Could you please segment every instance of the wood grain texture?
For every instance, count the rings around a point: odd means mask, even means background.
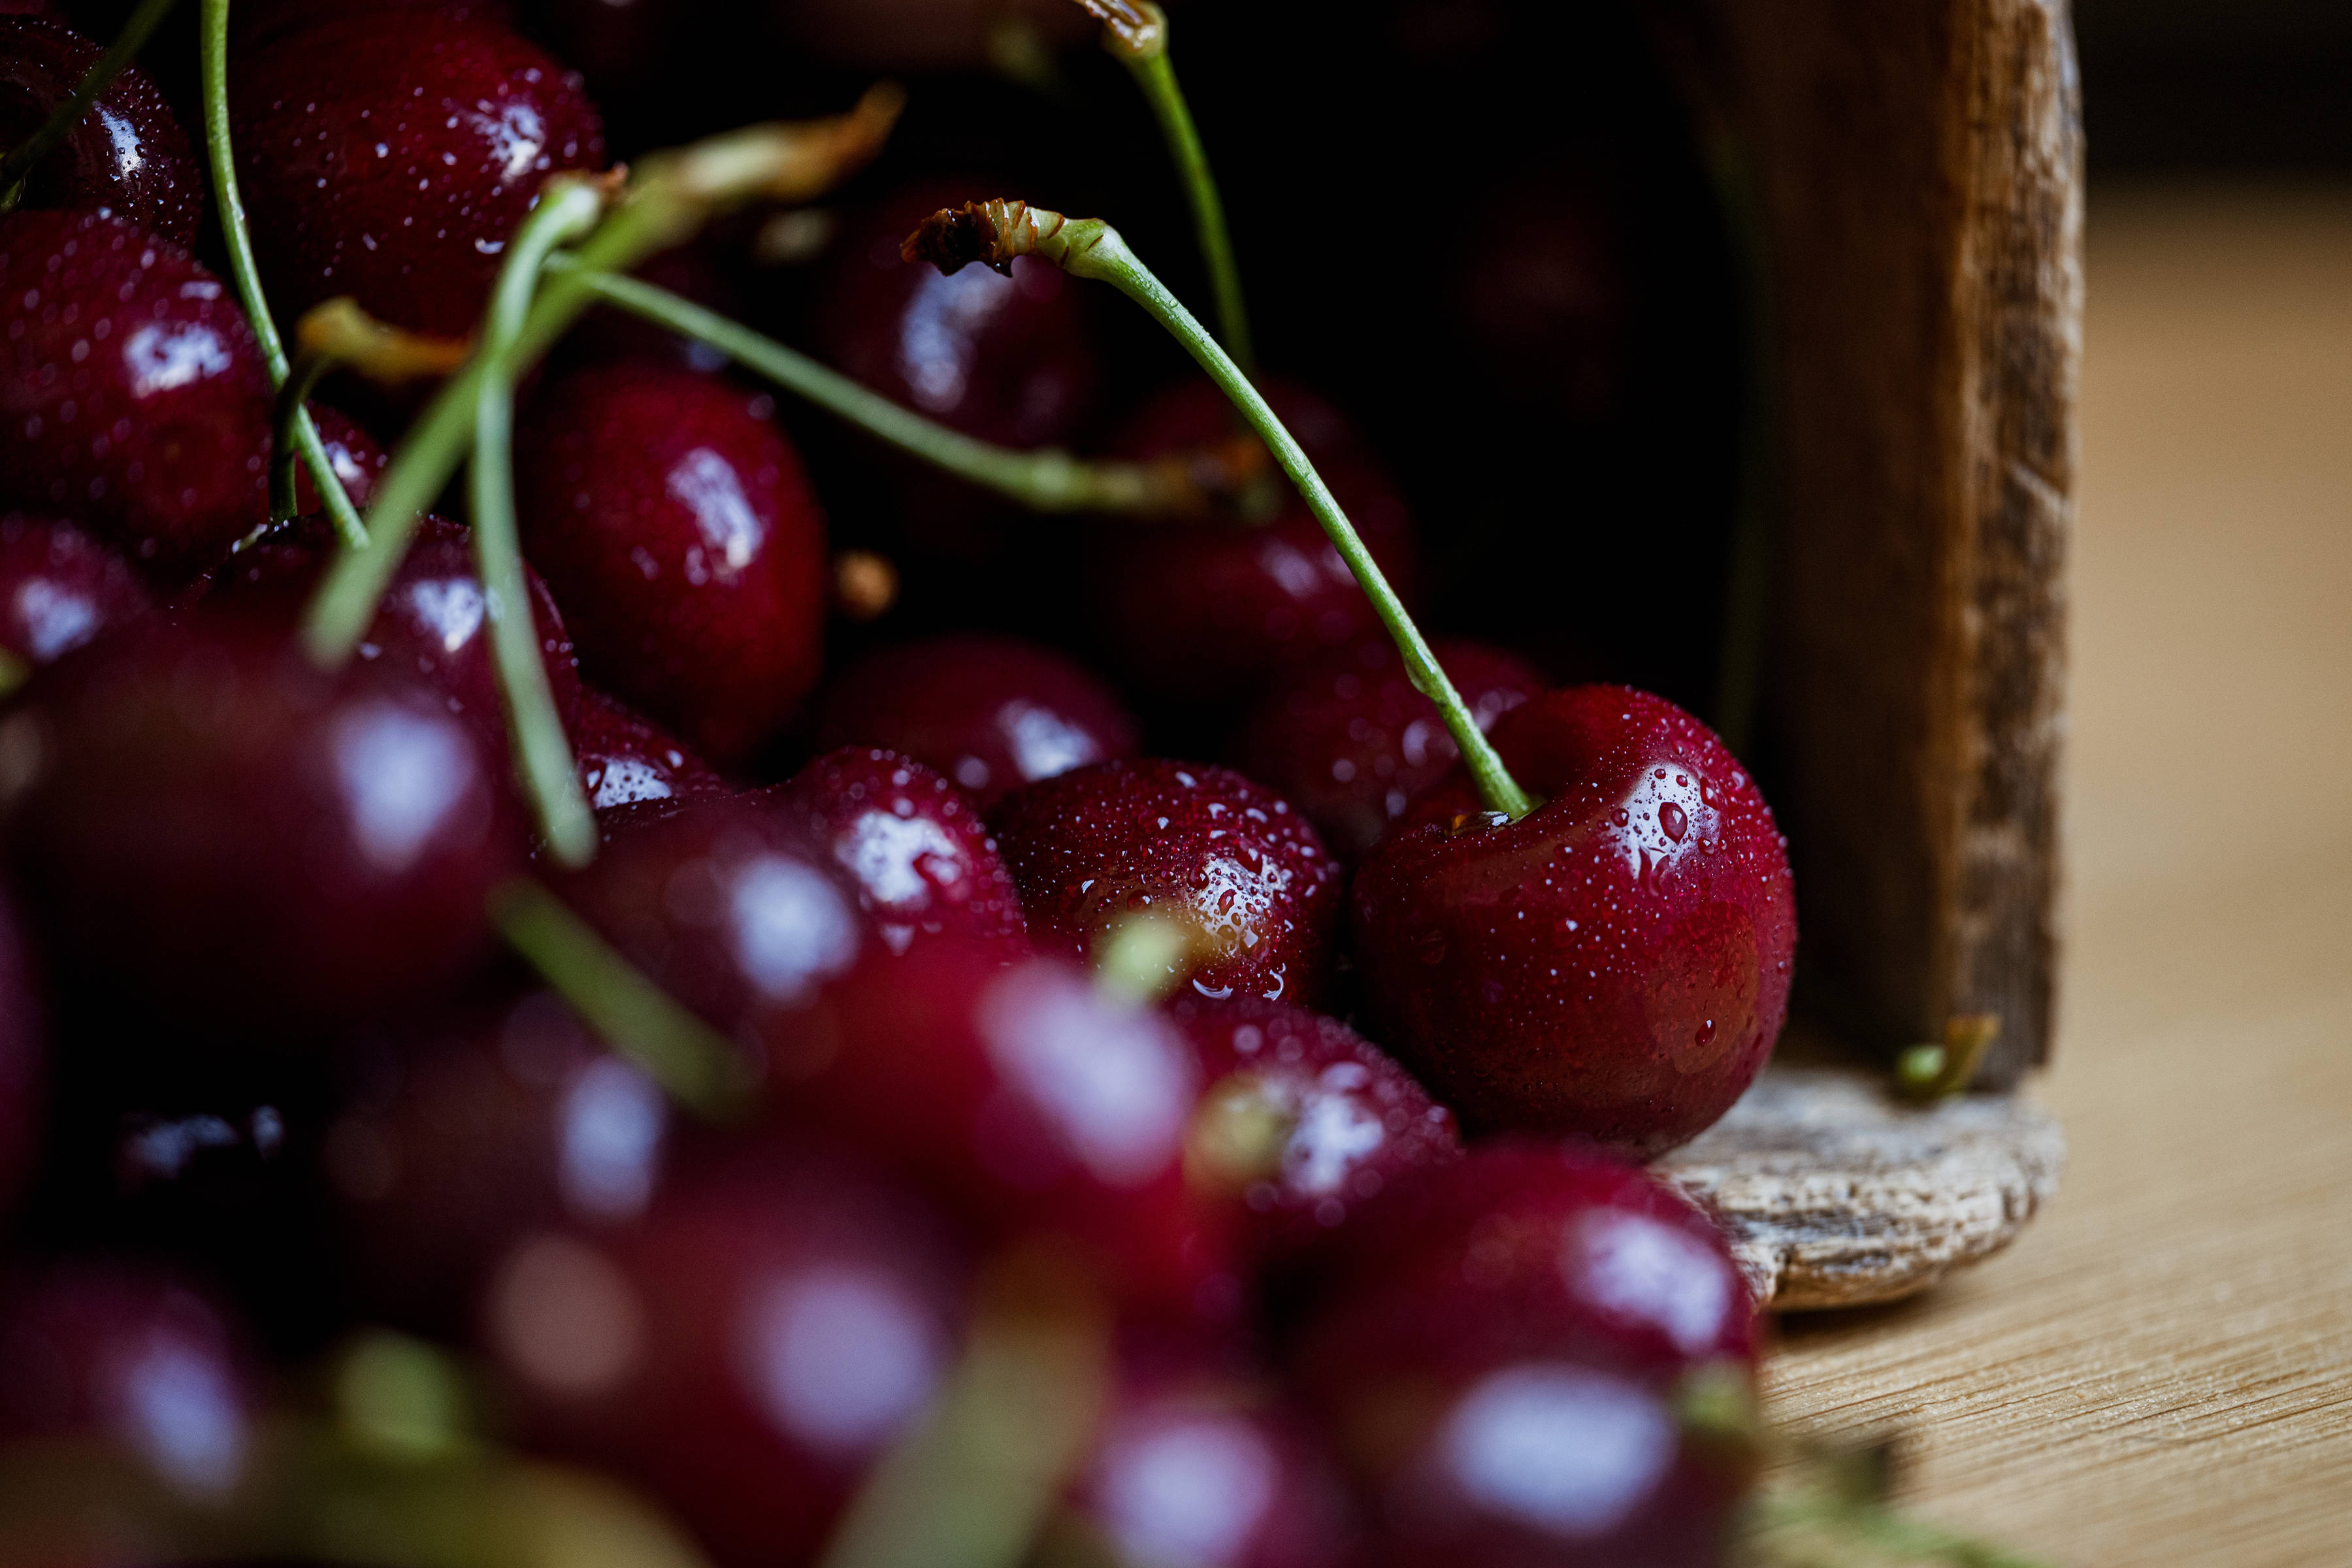
[[[2341,805],[2352,764],[2352,196],[2107,200],[2094,193],[2089,230],[2082,521],[2071,584],[2075,628],[2068,821],[2071,920],[2063,1049],[2034,1091],[2063,1119],[2071,1147],[2064,1190],[2012,1249],[1907,1304],[1782,1320],[1783,1342],[1768,1371],[1774,1412],[1801,1431],[1837,1440],[1893,1432],[1908,1458],[1904,1496],[1924,1513],[2062,1564],[2328,1568],[2352,1560],[2352,1230],[2341,1195],[2352,1161],[2352,817]]]

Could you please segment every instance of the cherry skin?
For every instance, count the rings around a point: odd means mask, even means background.
[[[863,1473],[919,1415],[953,1363],[964,1312],[960,1263],[927,1209],[846,1165],[757,1142],[720,1164],[679,1174],[635,1222],[604,1233],[544,1232],[521,1239],[495,1270],[481,1312],[483,1340],[518,1399],[525,1430],[545,1447],[593,1461],[649,1489],[698,1537],[721,1568],[812,1562]]]
[[[1192,989],[1203,996],[1252,995],[1312,1005],[1325,984],[1341,897],[1341,872],[1310,824],[1279,797],[1230,769],[1156,759],[1101,763],[1032,784],[1004,797],[991,816],[1020,890],[1039,949],[1088,958],[1114,923],[1147,909],[1197,926],[1210,951],[1189,973]]]
[[[201,1500],[223,1501],[244,1473],[262,1399],[239,1331],[202,1290],[178,1276],[151,1265],[84,1258],[21,1271],[0,1285],[0,1446],[31,1438],[98,1437],[132,1456],[169,1488]]]
[[[595,689],[583,687],[573,710],[570,738],[591,807],[599,812],[652,802],[704,800],[733,793],[724,780],[682,742],[617,700]]]
[[[819,677],[828,578],[824,523],[794,451],[771,420],[772,399],[681,368],[638,363],[592,367],[562,381],[533,400],[516,436],[518,500],[526,551],[562,606],[591,678],[670,727],[721,767],[742,760],[797,713]]]
[[[147,73],[135,61],[126,65],[27,180],[23,205],[33,208],[89,209],[123,219],[185,247],[194,244],[204,209],[205,191],[186,135]],[[60,23],[28,16],[0,17],[0,146],[14,146],[31,136],[75,91],[103,47]]]
[[[359,647],[359,658],[441,693],[448,711],[473,727],[494,755],[505,756],[509,747],[508,729],[489,643],[490,629],[468,530],[444,519],[427,516],[421,524]],[[310,516],[283,524],[238,552],[211,575],[209,589],[197,603],[205,615],[238,616],[280,634],[290,633],[338,548],[324,517]],[[533,595],[533,622],[541,634],[542,658],[559,714],[569,715],[578,701],[580,684],[571,640],[545,584],[525,567]]]
[[[946,774],[987,808],[1012,790],[1091,763],[1132,757],[1140,743],[1137,724],[1114,692],[1076,663],[1043,647],[1004,637],[946,636],[875,651],[853,666],[831,686],[821,705],[816,735],[821,746],[864,744],[888,747]]]
[[[1784,843],[1753,780],[1703,724],[1663,699],[1626,688],[1588,685],[1546,694],[1506,714],[1494,729],[1495,745],[1521,784],[1549,802],[1515,824],[1486,816],[1461,774],[1428,795],[1362,863],[1353,890],[1354,933],[1367,991],[1388,1042],[1472,1128],[1575,1133],[1646,1158],[1685,1142],[1717,1120],[1760,1071],[1784,1021],[1797,923]]]
[[[0,647],[32,668],[47,665],[110,629],[141,617],[152,608],[152,599],[136,574],[118,553],[64,521],[35,514],[10,512],[0,516]]]
[[[772,792],[781,809],[798,819],[884,943],[895,952],[947,934],[1022,953],[1029,947],[1018,893],[974,803],[940,773],[896,752],[873,748],[844,747],[820,756]]]
[[[1753,1375],[1755,1321],[1744,1286],[1712,1224],[1685,1200],[1637,1169],[1579,1149],[1507,1143],[1488,1146],[1360,1215],[1342,1236],[1343,1255],[1293,1349],[1294,1378],[1376,1513],[1384,1564],[1424,1568],[1466,1561],[1502,1564],[1718,1563],[1729,1515],[1746,1482],[1744,1461],[1684,1432],[1675,1398],[1694,1376],[1743,1381]]]
[[[355,1084],[326,1139],[324,1167],[335,1203],[345,1271],[360,1310],[429,1332],[460,1331],[495,1262],[524,1237],[549,1229],[615,1226],[643,1214],[657,1189],[674,1138],[663,1092],[635,1067],[613,1054],[551,993],[533,992],[488,1005],[467,1005],[368,1039],[353,1048]]]
[[[1391,641],[1381,637],[1289,670],[1260,699],[1244,723],[1237,750],[1244,771],[1274,786],[1307,816],[1339,853],[1351,859],[1362,857],[1412,803],[1446,775],[1460,755],[1433,703],[1413,688]],[[1504,712],[1545,689],[1540,675],[1517,657],[1485,644],[1437,638],[1432,648],[1484,731]]]
[[[1194,1047],[1208,1084],[1194,1140],[1195,1174],[1213,1174],[1230,1197],[1246,1256],[1263,1266],[1293,1261],[1317,1247],[1362,1204],[1461,1157],[1454,1121],[1402,1068],[1343,1023],[1289,1005],[1240,997],[1218,1003],[1180,995],[1168,1010]]]
[[[446,714],[435,694],[363,668],[338,680],[319,674],[282,643],[236,629],[153,626],[108,638],[44,673],[8,720],[0,742],[26,763],[5,806],[7,847],[34,914],[69,973],[184,1019],[266,1034],[279,1028],[327,1028],[415,996],[458,975],[489,946],[484,899],[516,867],[520,843],[494,768],[472,731]]]
[[[552,171],[601,168],[604,156],[601,122],[576,78],[535,47],[493,22],[446,11],[422,19],[410,7],[353,7],[278,34],[245,56],[230,78],[232,117],[243,192],[273,308],[288,320],[328,298],[349,294],[375,317],[425,332],[463,338],[475,330],[499,266],[499,251]]]
[[[1368,598],[1288,480],[1267,466],[1273,516],[1256,521],[1221,517],[1097,528],[1089,538],[1092,593],[1100,636],[1131,679],[1156,693],[1192,701],[1224,700],[1249,694],[1276,670],[1384,634]],[[1265,395],[1308,454],[1395,590],[1410,604],[1417,587],[1418,556],[1412,522],[1392,486],[1328,405],[1295,386],[1275,381]],[[1145,459],[1233,441],[1237,428],[1229,403],[1211,383],[1184,383],[1146,406],[1117,446],[1120,455]]]
[[[776,1114],[788,1123],[853,1140],[869,1159],[909,1180],[991,1239],[1006,1242],[1045,1236],[1076,1245],[1106,1289],[1158,1321],[1223,1324],[1239,1304],[1218,1211],[1197,1202],[1186,1184],[1183,1156],[1201,1080],[1189,1049],[1164,1017],[1101,993],[1084,972],[1055,957],[1007,963],[1002,945],[934,941],[896,955],[878,946],[825,994],[812,1013],[768,1042]]]

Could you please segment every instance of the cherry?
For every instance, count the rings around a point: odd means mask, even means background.
[[[1583,686],[1546,694],[1507,714],[1495,725],[1494,744],[1516,776],[1550,800],[1516,823],[1486,815],[1462,777],[1428,795],[1362,863],[1352,895],[1357,951],[1373,1010],[1398,1052],[1470,1126],[1577,1133],[1646,1157],[1685,1142],[1718,1119],[1759,1072],[1784,1020],[1797,925],[1784,843],[1753,780],[1702,723],[1662,698],[1620,687]]]
[[[34,514],[9,512],[0,516],[0,647],[32,668],[46,665],[113,627],[140,617],[152,608],[152,601],[138,577],[120,555],[66,521]]]
[[[374,1038],[355,1048],[357,1084],[325,1140],[325,1171],[335,1197],[347,1271],[361,1310],[435,1331],[459,1329],[497,1259],[523,1237],[560,1227],[608,1226],[634,1218],[651,1203],[671,1140],[667,1105],[660,1090],[635,1068],[609,1052],[551,994],[534,992],[491,1005],[462,1007]]]
[[[201,1289],[173,1274],[148,1265],[83,1258],[18,1273],[0,1286],[0,1445],[32,1438],[97,1437],[131,1454],[173,1489],[212,1502],[225,1499],[243,1477],[261,1400],[239,1331]]]
[[[361,658],[439,692],[448,711],[471,725],[494,754],[504,755],[509,743],[506,720],[489,645],[489,625],[467,529],[430,516],[424,521],[383,596],[359,651]],[[263,627],[284,632],[294,626],[336,551],[334,535],[323,517],[313,515],[281,525],[236,553],[213,574],[199,605],[206,616],[240,616]],[[560,714],[571,714],[580,696],[576,660],[560,613],[536,574],[529,574],[548,678]]]
[[[599,811],[651,802],[698,800],[731,794],[729,784],[681,742],[624,704],[594,688],[583,687],[574,708],[570,739],[591,806]]]
[[[1007,965],[1001,945],[932,941],[896,955],[878,946],[769,1047],[780,1117],[855,1141],[869,1158],[907,1176],[992,1238],[1055,1236],[1082,1247],[1108,1288],[1150,1313],[1221,1323],[1239,1303],[1216,1214],[1195,1201],[1185,1184],[1183,1154],[1201,1080],[1189,1049],[1166,1019],[1099,992],[1087,975],[1060,959],[1034,958]]]
[[[1010,790],[1093,763],[1132,756],[1139,745],[1137,724],[1112,691],[1080,666],[1047,649],[1012,638],[975,635],[936,637],[870,653],[835,680],[821,703],[816,736],[820,745],[868,744],[888,747],[943,773],[989,808]]]
[[[651,1490],[698,1536],[721,1566],[811,1562],[862,1473],[921,1412],[953,1361],[963,1310],[958,1262],[926,1210],[847,1165],[757,1142],[713,1167],[681,1173],[634,1223],[606,1233],[542,1232],[518,1242],[497,1268],[483,1302],[483,1338],[517,1396],[527,1429],[544,1446],[610,1467]]]
[[[1082,302],[1073,281],[1052,265],[1030,258],[1013,262],[1010,278],[979,267],[944,277],[932,266],[903,259],[899,249],[908,232],[945,201],[963,199],[973,187],[942,181],[899,192],[856,222],[836,243],[828,292],[817,320],[824,355],[844,372],[897,401],[963,433],[1005,447],[1035,447],[1066,440],[1090,411],[1097,376]]]
[[[563,379],[534,399],[516,436],[518,501],[526,552],[563,606],[589,675],[667,725],[721,766],[741,761],[794,716],[819,675],[827,577],[824,524],[796,454],[772,422],[772,400],[686,369],[635,362],[594,367]]]
[[[1212,1173],[1233,1195],[1246,1254],[1262,1265],[1295,1259],[1318,1244],[1356,1208],[1396,1184],[1458,1159],[1461,1146],[1453,1119],[1400,1067],[1343,1023],[1287,1004],[1244,998],[1213,1003],[1195,996],[1177,998],[1169,1011],[1196,1049],[1208,1086],[1194,1145],[1196,1173]]]
[[[1237,749],[1244,770],[1277,789],[1308,816],[1339,854],[1354,859],[1365,854],[1409,805],[1449,773],[1460,753],[1433,703],[1413,687],[1391,642],[1381,637],[1286,671],[1261,698],[1244,723]],[[1484,644],[1438,638],[1432,647],[1484,731],[1504,712],[1544,689],[1542,678],[1517,657]]]
[[[1070,1489],[1069,1511],[1113,1548],[1110,1562],[1184,1564],[1189,1568],[1339,1568],[1360,1561],[1356,1520],[1336,1470],[1297,1418],[1242,1380],[1195,1368],[1176,1374],[1123,1367],[1086,1467]]]
[[[1745,1383],[1756,1352],[1753,1314],[1742,1283],[1713,1225],[1681,1197],[1634,1168],[1573,1147],[1489,1145],[1351,1221],[1318,1310],[1305,1322],[1292,1356],[1295,1377],[1377,1513],[1386,1562],[1418,1568],[1465,1561],[1505,1564],[1717,1563],[1728,1514],[1744,1483],[1744,1465],[1684,1431],[1676,1400],[1701,1376]]]
[[[1381,627],[1364,593],[1303,501],[1286,484],[1273,498],[1278,508],[1270,519],[1255,521],[1219,518],[1099,528],[1090,536],[1092,592],[1102,637],[1131,679],[1153,691],[1191,700],[1224,700],[1249,693],[1277,668],[1381,635]],[[1418,560],[1412,524],[1397,493],[1327,405],[1295,387],[1276,381],[1265,395],[1318,465],[1337,498],[1402,597],[1413,598]],[[1223,395],[1211,383],[1183,383],[1145,407],[1117,447],[1122,455],[1144,459],[1232,440],[1238,427]]]
[[[277,34],[244,56],[230,79],[234,133],[251,227],[275,309],[290,317],[332,296],[349,294],[377,318],[421,331],[462,338],[475,330],[499,264],[499,251],[551,171],[600,168],[605,156],[601,124],[576,76],[496,23],[446,9],[423,20],[412,6],[346,8]]]
[[[330,680],[278,642],[233,628],[151,626],[108,638],[43,674],[0,732],[0,753],[11,758],[7,847],[36,917],[72,975],[182,1017],[256,1030],[330,1026],[417,994],[462,973],[488,945],[484,898],[516,866],[515,829],[479,742],[428,693],[370,670]]]
[[[31,1170],[41,1142],[47,1084],[46,1013],[33,955],[29,951],[21,919],[10,901],[0,898],[0,1217],[8,1213]]]
[[[1004,797],[991,816],[1040,948],[1087,958],[1112,926],[1132,913],[1150,909],[1196,926],[1211,950],[1191,972],[1192,987],[1204,996],[1247,994],[1311,1005],[1324,984],[1340,897],[1340,871],[1309,823],[1282,799],[1230,769],[1154,759],[1094,763],[1024,787]]]
[[[148,74],[136,62],[127,63],[57,147],[29,173],[23,205],[34,208],[89,209],[153,231],[183,247],[194,244],[204,208],[204,185],[184,132]],[[13,147],[29,137],[69,100],[104,50],[62,23],[33,16],[0,16],[0,147]]]
[[[945,933],[1024,953],[1029,945],[1014,885],[972,801],[938,773],[895,752],[845,746],[817,758],[772,792],[781,809],[804,824],[812,844],[827,858],[880,939],[894,952]]]
[[[590,868],[558,880],[556,889],[627,959],[677,1000],[752,1051],[763,1048],[763,1030],[792,1030],[825,982],[850,969],[866,941],[866,926],[835,868],[810,840],[805,823],[772,792],[645,805],[607,816],[604,848]]]

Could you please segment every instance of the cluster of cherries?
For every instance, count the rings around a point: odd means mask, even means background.
[[[0,712],[0,1205],[15,1212],[0,1298],[0,1453],[100,1434],[195,1500],[235,1491],[281,1360],[359,1322],[390,1323],[475,1357],[517,1444],[642,1488],[719,1564],[809,1563],[941,1402],[1009,1259],[1035,1261],[1106,1323],[1106,1389],[1037,1547],[1139,1568],[1712,1563],[1753,1466],[1718,1416],[1759,1350],[1752,1301],[1711,1221],[1637,1164],[1712,1124],[1758,1073],[1783,1021],[1795,928],[1785,849],[1754,782],[1703,724],[1660,697],[1612,685],[1557,689],[1505,649],[1440,638],[1435,653],[1534,809],[1493,811],[1311,510],[1088,523],[1089,644],[1128,685],[1233,736],[1223,763],[1153,757],[1118,691],[1066,652],[1001,632],[893,637],[829,670],[830,558],[821,503],[767,394],[665,335],[595,318],[526,390],[512,456],[541,652],[603,843],[576,870],[535,851],[490,647],[491,605],[460,522],[426,520],[347,667],[319,668],[294,630],[340,546],[305,479],[299,519],[270,525],[273,380],[234,289],[197,258],[208,184],[168,102],[135,65],[116,77],[0,216],[0,625],[15,687]],[[271,304],[285,318],[344,294],[385,323],[448,338],[476,331],[509,237],[550,174],[606,163],[587,88],[493,6],[245,3],[229,61],[236,171]],[[898,248],[935,198],[888,195],[834,240],[818,321],[826,360],[940,426],[1013,447],[1070,438],[1099,386],[1077,280],[1037,258],[941,275]],[[493,912],[526,877],[550,890],[604,956],[727,1042],[742,1080],[726,1119],[681,1110],[644,1048],[591,1029],[597,974],[506,951]],[[1407,600],[1416,531],[1376,458],[1312,391],[1267,380],[1267,395]],[[64,104],[101,50],[50,13],[0,16],[0,142],[17,142]],[[1115,452],[1145,459],[1234,440],[1223,394],[1181,383],[1135,413]],[[336,477],[362,505],[388,459],[359,423],[314,405]],[[887,42],[840,6],[808,6],[807,35]],[[946,549],[899,563],[908,576],[962,569]]]

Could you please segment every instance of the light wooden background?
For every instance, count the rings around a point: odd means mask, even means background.
[[[1906,1499],[1921,1512],[2063,1564],[2352,1565],[2352,194],[2101,193],[2090,204],[2082,522],[2074,558],[2068,939],[2056,1066],[2033,1089],[2068,1124],[2072,1162],[2058,1201],[2011,1251],[1910,1305],[1789,1321],[1769,1381],[1781,1418],[1822,1436],[1904,1435]]]

